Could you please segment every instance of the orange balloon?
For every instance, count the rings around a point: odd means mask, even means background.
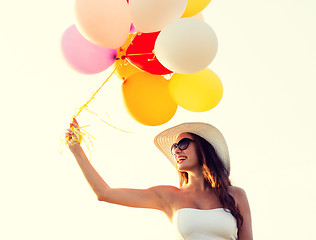
[[[135,74],[130,77],[123,83],[122,88],[125,104],[129,112],[134,119],[140,123],[146,125],[151,126],[155,126],[163,124],[169,121],[175,114],[177,109],[177,105],[172,98],[169,92],[168,87],[168,81],[163,77],[159,75],[154,75],[144,72]]]

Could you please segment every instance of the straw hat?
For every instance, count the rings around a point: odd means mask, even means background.
[[[171,153],[171,148],[172,144],[176,142],[176,138],[180,133],[187,132],[193,133],[203,138],[209,142],[214,148],[216,152],[219,157],[223,162],[226,169],[230,172],[230,160],[229,156],[228,147],[223,135],[217,128],[209,124],[200,122],[190,122],[188,123],[184,123],[167,129],[160,133],[154,138],[154,142],[157,147],[168,159],[176,168],[176,164],[177,165],[176,161]]]

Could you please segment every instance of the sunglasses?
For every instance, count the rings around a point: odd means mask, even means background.
[[[174,143],[171,147],[171,151],[172,155],[175,155],[175,152],[178,147],[181,151],[182,150],[188,149],[187,148],[192,140],[193,142],[194,140],[188,138],[185,138],[181,139],[178,143]]]

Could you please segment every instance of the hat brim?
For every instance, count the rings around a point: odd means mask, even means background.
[[[176,161],[174,157],[171,153],[171,148],[172,144],[176,142],[177,136],[181,133],[186,132],[193,133],[203,138],[209,142],[214,148],[217,154],[222,161],[226,169],[230,172],[230,160],[228,148],[226,141],[224,137],[220,131],[215,127],[209,124],[200,122],[190,122],[188,123],[184,123],[170,128],[165,130],[160,133],[154,138],[154,142],[156,146],[167,158],[173,165],[173,166],[177,167]]]

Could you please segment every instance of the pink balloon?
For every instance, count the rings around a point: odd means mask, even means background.
[[[64,57],[71,67],[77,71],[82,73],[89,74],[94,74],[99,73],[105,70],[109,67],[115,62],[117,54],[117,49],[111,49],[99,46],[92,43],[86,39],[80,34],[75,25],[71,25],[64,33],[62,39],[61,45]]]

